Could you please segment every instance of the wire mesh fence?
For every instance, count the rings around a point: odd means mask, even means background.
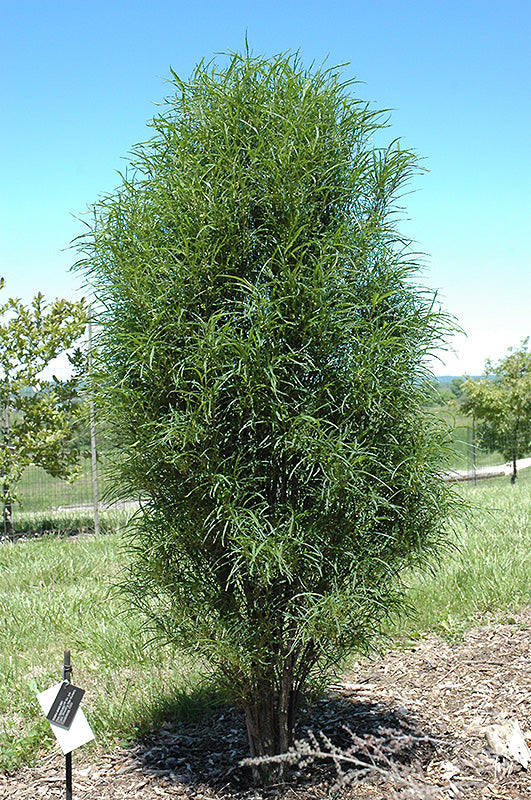
[[[32,465],[26,468],[16,489],[16,497],[7,510],[4,499],[4,525],[3,538],[15,538],[53,533],[68,535],[79,533],[105,532],[126,518],[137,505],[134,500],[119,502],[110,502],[105,451],[105,443],[100,443],[101,451],[94,471],[91,456],[81,459],[75,480],[65,480],[52,476],[41,467]],[[9,521],[10,531],[5,530],[6,517]]]
[[[449,467],[456,479],[474,480],[493,477],[508,476],[513,474],[515,459],[517,471],[531,466],[531,422],[525,421],[518,425],[518,429],[503,435],[498,435],[495,440],[473,418],[463,417],[455,417],[452,429],[452,450]]]

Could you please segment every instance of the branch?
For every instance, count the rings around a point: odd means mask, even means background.
[[[435,744],[437,740],[427,736],[414,736],[395,729],[381,729],[380,736],[370,735],[363,738],[358,736],[347,726],[342,727],[350,736],[352,743],[348,748],[343,749],[333,744],[329,737],[321,731],[316,736],[311,730],[307,730],[307,739],[298,741],[285,753],[277,755],[247,758],[239,763],[244,766],[253,766],[266,763],[285,763],[303,769],[319,759],[332,761],[336,770],[336,780],[330,791],[335,792],[353,783],[358,783],[372,775],[397,784],[408,790],[407,797],[428,800],[440,796],[441,788],[422,784],[413,776],[411,768],[397,763],[393,757],[405,750],[409,750],[421,743]],[[349,771],[344,771],[345,765]]]

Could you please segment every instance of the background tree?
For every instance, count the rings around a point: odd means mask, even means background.
[[[477,380],[468,378],[463,386],[466,397],[463,410],[474,415],[478,423],[476,429],[480,445],[491,452],[498,451],[514,465],[510,483],[514,484],[517,474],[517,459],[529,454],[531,450],[531,354],[528,349],[529,338],[525,338],[519,348],[510,348],[507,356],[496,363],[488,360],[485,366],[485,377]]]
[[[459,400],[463,396],[464,388],[464,379],[459,377],[455,377],[451,379],[450,388],[450,392],[455,400]]]
[[[163,637],[191,650],[216,668],[226,690],[244,709],[252,756],[279,754],[289,747],[302,692],[349,652],[368,650],[384,619],[403,605],[402,570],[423,564],[440,545],[448,490],[441,480],[442,438],[422,410],[426,355],[439,341],[445,322],[430,296],[413,287],[416,262],[394,223],[397,197],[416,168],[416,157],[397,143],[376,150],[370,138],[386,126],[385,117],[355,97],[336,69],[304,71],[297,57],[258,58],[234,56],[224,65],[199,66],[187,83],[175,76],[165,112],[151,122],[155,137],[133,150],[132,169],[116,192],[95,205],[93,226],[79,244],[84,254],[78,265],[88,272],[101,303],[100,367],[95,379],[117,439],[116,469],[123,492],[145,498],[130,535],[134,561],[125,583]],[[277,764],[259,764],[255,776],[264,783],[277,779],[283,768]]]
[[[0,306],[0,469],[2,473],[4,534],[11,532],[11,511],[17,485],[25,468],[31,464],[42,467],[53,476],[65,478],[74,476],[80,453],[76,435],[83,419],[78,385],[84,359],[79,347],[68,354],[72,369],[71,376],[65,380],[44,377],[43,372],[57,356],[71,349],[83,333],[86,322],[85,303],[56,300],[50,304],[45,303],[43,295],[38,293],[27,307],[18,299],[10,298]],[[1,278],[0,289],[5,285]]]

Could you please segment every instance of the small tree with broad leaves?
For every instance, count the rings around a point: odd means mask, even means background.
[[[403,570],[426,564],[442,543],[450,489],[441,481],[445,438],[422,409],[427,355],[445,336],[447,323],[430,294],[413,285],[418,262],[394,224],[398,196],[417,167],[416,157],[396,141],[380,150],[371,141],[386,125],[385,116],[357,98],[338,69],[305,70],[296,56],[257,58],[247,55],[199,66],[187,83],[174,76],[165,110],[151,122],[154,138],[136,147],[120,188],[96,204],[91,228],[78,243],[82,253],[78,266],[86,271],[100,302],[99,370],[94,380],[117,439],[116,474],[124,495],[142,497],[141,511],[132,523],[130,543],[134,559],[125,586],[161,636],[191,651],[216,668],[227,692],[245,711],[251,756],[279,754],[289,749],[302,694],[352,651],[368,651],[386,618],[404,606]],[[256,780],[268,784],[282,778],[285,762],[255,764]]]
[[[82,422],[82,411],[79,393],[79,381],[85,360],[79,348],[74,348],[84,331],[86,323],[86,310],[84,301],[56,300],[49,304],[39,292],[27,306],[15,298],[10,298],[0,305],[0,468],[3,491],[3,534],[9,536],[12,532],[12,505],[17,496],[17,486],[26,467],[32,464],[42,467],[54,477],[68,478],[74,476],[81,454],[75,436]],[[72,368],[70,378],[61,380],[42,374],[53,360],[64,352],[68,354]],[[5,285],[1,278],[0,289]]]
[[[478,379],[467,378],[464,384],[465,400],[463,407],[465,413],[473,414],[477,422],[476,431],[480,445],[491,452],[500,451],[505,459],[512,461],[513,469],[510,483],[515,484],[517,473],[517,460],[531,453],[531,353],[528,348],[529,338],[522,340],[520,348],[510,348],[508,354],[497,362],[487,361],[485,367],[485,377]]]

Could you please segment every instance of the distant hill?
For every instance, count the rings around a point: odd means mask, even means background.
[[[439,384],[444,386],[451,384],[452,380],[456,378],[460,380],[463,379],[463,375],[435,375],[435,379]],[[472,375],[470,376],[466,376],[475,379],[482,377],[481,375]]]

